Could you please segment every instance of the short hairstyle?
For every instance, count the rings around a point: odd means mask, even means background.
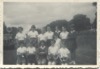
[[[31,28],[36,28],[35,25],[32,25]]]
[[[21,30],[19,29],[23,30],[23,28],[22,27],[18,27],[18,30]]]

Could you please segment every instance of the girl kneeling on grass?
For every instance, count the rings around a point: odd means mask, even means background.
[[[36,63],[36,51],[35,44],[36,44],[34,40],[33,43],[29,42],[27,46],[27,64],[30,65],[35,65]]]
[[[61,65],[69,65],[71,62],[71,56],[70,51],[66,48],[65,41],[62,40],[61,43],[61,47],[58,51],[58,56],[60,60]]]
[[[48,61],[48,65],[55,65],[56,64],[57,56],[58,48],[59,47],[55,46],[55,40],[51,40],[51,45],[48,49],[48,58],[47,56]]]
[[[46,65],[47,63],[47,48],[45,42],[46,41],[40,41],[40,43],[38,49],[38,54],[37,59],[38,57],[37,62],[38,60],[38,65]]]
[[[25,57],[26,51],[27,51],[25,46],[23,42],[21,44],[20,42],[20,47],[17,48],[17,64],[26,64],[26,55]]]

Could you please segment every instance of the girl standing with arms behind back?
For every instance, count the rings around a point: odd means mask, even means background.
[[[29,39],[31,43],[34,41],[35,41],[37,45],[38,39],[38,31],[37,33],[35,25],[32,25],[30,30],[27,34],[27,38]]]
[[[51,41],[53,38],[54,33],[52,32],[50,27],[48,25],[47,30],[45,34],[46,37],[46,41],[47,39],[46,43],[48,47],[51,45]]]

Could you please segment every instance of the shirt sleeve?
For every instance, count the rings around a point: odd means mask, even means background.
[[[47,39],[47,33],[44,34],[46,41]]]
[[[67,35],[66,39],[68,39],[69,33],[68,31],[66,34]]]
[[[38,35],[38,41],[40,39],[40,35]]]
[[[25,51],[23,52],[26,52],[26,48],[22,49]]]
[[[27,36],[30,36],[30,31],[28,31],[27,34]]]
[[[15,39],[18,39],[18,34],[16,34]]]
[[[70,53],[70,52],[67,48],[66,50],[69,55]]]
[[[24,38],[26,38],[26,34],[24,34]]]
[[[54,32],[52,32],[52,35],[54,35]]]
[[[36,52],[36,48],[34,48],[34,52]]]
[[[38,32],[36,30],[36,36],[38,36]]]

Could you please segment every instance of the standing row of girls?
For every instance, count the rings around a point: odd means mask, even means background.
[[[62,26],[62,31],[59,30],[58,27],[55,27],[55,32],[52,32],[50,27],[48,26],[45,32],[44,28],[43,30],[42,28],[40,35],[36,30],[36,29],[34,25],[32,25],[32,26],[28,33],[24,34],[23,33],[23,28],[19,27],[19,31],[16,35],[15,40],[16,38],[16,43],[17,59],[17,64],[32,64],[45,65],[49,64],[47,65],[53,65],[60,64],[64,65],[71,64],[75,64],[75,51],[77,47],[76,42],[76,34],[75,30],[72,29],[69,33],[64,26],[63,28]]]

